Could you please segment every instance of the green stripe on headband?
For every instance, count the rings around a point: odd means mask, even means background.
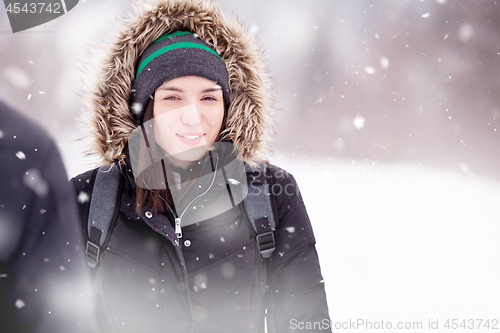
[[[197,48],[202,49],[208,51],[212,53],[221,59],[221,57],[211,48],[204,45],[192,42],[181,42],[177,43],[171,44],[160,49],[153,53],[144,60],[140,65],[136,73],[136,78],[138,77],[143,68],[157,57],[171,50],[179,48]]]
[[[160,41],[168,38],[177,36],[190,34],[193,35],[192,33],[188,31],[183,31],[179,30],[175,32],[170,34],[160,36],[156,41],[151,44],[152,45],[157,43],[160,42]]]

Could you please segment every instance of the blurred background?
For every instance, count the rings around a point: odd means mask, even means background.
[[[251,32],[256,34],[267,55],[278,98],[276,117],[278,123],[275,149],[301,155],[382,162],[401,161],[439,167],[498,180],[500,175],[500,6],[497,1],[482,0],[368,1],[284,1],[221,1],[228,16],[234,13]],[[0,30],[1,98],[42,123],[64,145],[69,145],[67,138],[74,136],[73,122],[81,105],[76,95],[81,91],[79,67],[86,57],[89,45],[102,43],[113,30],[112,22],[133,10],[129,0],[86,0],[60,18],[29,30],[12,35],[6,13],[2,9]]]
[[[316,234],[332,319],[411,320],[422,320],[426,329],[428,319],[500,317],[499,265],[500,205],[500,3],[492,0],[387,0],[383,1],[283,0],[221,1],[227,17],[234,13],[249,31],[257,36],[266,53],[277,93],[276,132],[271,161],[291,171],[299,182]],[[98,160],[84,156],[75,126],[82,103],[78,100],[84,78],[79,71],[93,45],[103,43],[114,30],[113,22],[134,10],[128,0],[80,0],[79,4],[65,15],[41,26],[13,34],[4,7],[0,6],[0,98],[41,124],[54,136],[62,152],[70,178],[93,167]]]

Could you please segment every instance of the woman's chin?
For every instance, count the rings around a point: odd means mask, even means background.
[[[194,162],[199,160],[203,157],[207,155],[209,148],[207,145],[201,145],[196,147],[190,147],[189,149],[179,150],[174,154],[171,155],[172,159],[170,161],[171,164],[178,167],[186,168]]]

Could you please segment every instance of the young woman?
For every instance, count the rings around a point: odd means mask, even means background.
[[[265,332],[288,332],[300,327],[297,323],[321,323],[313,326],[319,330],[329,322],[326,298],[311,225],[297,185],[292,176],[276,166],[262,163],[272,125],[270,114],[273,99],[262,59],[254,40],[238,23],[226,21],[217,3],[182,0],[164,0],[148,5],[139,5],[136,17],[130,18],[121,28],[114,43],[107,45],[102,59],[94,69],[93,86],[89,87],[87,127],[93,140],[90,150],[102,157],[103,162],[119,170],[118,205],[111,228],[105,237],[106,244],[99,256],[95,274],[95,288],[99,298],[99,316],[104,332]],[[79,209],[87,238],[91,241],[94,235],[88,233],[90,202],[100,180],[97,168],[71,179],[79,198]],[[260,197],[261,188],[271,193],[272,213],[265,212],[267,206],[248,199],[252,195]],[[261,248],[260,227],[274,243],[272,248]],[[260,213],[262,218],[254,221],[251,216]]]

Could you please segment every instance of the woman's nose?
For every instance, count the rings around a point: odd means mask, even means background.
[[[191,126],[196,126],[200,124],[201,122],[200,115],[197,109],[195,104],[191,104],[184,109],[181,118],[181,120],[184,125]]]

